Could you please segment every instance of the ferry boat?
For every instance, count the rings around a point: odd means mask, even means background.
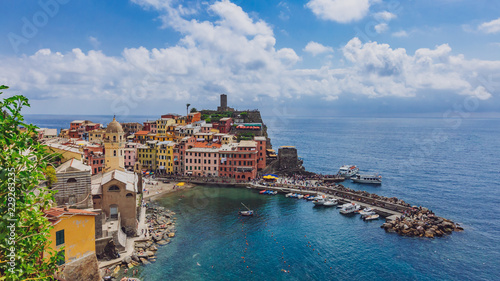
[[[340,211],[340,213],[345,215],[349,214],[353,214],[360,209],[360,205],[352,203],[351,204],[343,207],[342,208]]]
[[[359,172],[359,168],[356,167],[358,166],[352,165],[345,165],[341,166],[337,174],[345,178],[349,178],[355,175]]]
[[[365,175],[357,174],[353,176],[352,175],[351,180],[356,183],[373,184],[381,184],[382,182],[382,177],[376,174],[374,175]]]

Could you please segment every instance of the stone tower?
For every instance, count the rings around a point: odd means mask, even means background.
[[[124,132],[122,126],[113,117],[113,121],[109,123],[106,129],[106,135],[104,140],[105,152],[105,165],[104,172],[106,172],[117,169],[124,170],[124,151],[125,141]]]

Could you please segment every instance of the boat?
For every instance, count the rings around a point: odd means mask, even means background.
[[[371,215],[364,217],[365,222],[366,221],[375,220],[379,219],[379,215],[378,214],[374,214],[372,215]]]
[[[319,206],[320,206],[324,205],[325,201],[325,199],[321,197],[322,198],[318,198],[313,201],[314,205]]]
[[[308,196],[306,199],[306,200],[311,201],[318,199],[317,197],[313,196]]]
[[[376,174],[372,175],[365,175],[357,174],[353,176],[352,175],[351,180],[356,183],[373,184],[381,184],[382,182],[382,178],[381,176]]]
[[[349,178],[352,176],[356,175],[359,171],[359,169],[354,165],[345,165],[341,166],[337,174],[345,178]]]
[[[267,190],[263,190],[258,193],[262,194],[266,194]]]
[[[301,194],[297,194],[297,198],[300,199],[301,199],[305,196]]]
[[[360,209],[360,205],[352,203],[351,204],[343,207],[342,208],[340,211],[340,213],[345,215],[349,214],[353,214],[358,210]]]
[[[376,212],[370,208],[368,207],[364,209],[360,211],[359,212],[360,216],[361,214],[361,218],[366,218],[364,217],[370,216],[376,214]]]
[[[241,203],[246,209],[247,207],[247,211],[239,211],[239,215],[246,216],[253,216],[254,213],[253,210],[249,209],[247,206],[242,203]]]
[[[328,199],[324,202],[323,206],[333,206],[338,205],[338,201],[336,199],[330,198]]]
[[[289,193],[284,196],[288,197],[292,197],[293,195],[293,193]]]
[[[344,203],[346,204],[338,205],[337,204],[337,208],[343,208],[348,206],[352,204],[350,203]]]

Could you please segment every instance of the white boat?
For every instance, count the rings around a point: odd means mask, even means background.
[[[338,175],[342,176],[345,178],[349,178],[352,176],[356,175],[359,171],[359,169],[354,165],[345,165],[341,166],[338,172]]]
[[[338,204],[338,201],[336,199],[330,198],[328,199],[324,202],[323,206],[334,206]]]
[[[370,208],[368,208],[370,207],[366,208],[360,211],[359,213],[361,216],[361,218],[364,218],[368,216],[376,214],[376,212]]]
[[[378,175],[365,175],[357,174],[351,177],[351,179],[352,181],[357,183],[374,184],[381,184],[382,182],[382,177]]]
[[[293,196],[293,193],[289,193],[284,196],[289,197]]]
[[[239,211],[239,215],[246,216],[253,216],[254,212],[241,202],[241,204],[248,210],[246,211]]]
[[[352,204],[350,203],[345,203],[347,204],[337,205],[337,208],[343,208],[348,206]]]
[[[340,211],[340,213],[345,215],[348,214],[352,214],[356,212],[356,211],[360,209],[360,205],[352,203],[351,204],[343,207],[342,208]]]
[[[298,199],[302,199],[304,196],[305,195],[299,194],[297,196]]]
[[[313,202],[316,206],[320,206],[324,205],[325,201],[325,199],[321,197],[322,198],[318,198],[313,201]]]
[[[365,222],[366,221],[372,220],[376,220],[380,217],[379,216],[378,214],[374,214],[369,216],[364,217]]]

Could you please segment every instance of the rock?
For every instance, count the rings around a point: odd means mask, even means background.
[[[128,264],[129,263],[133,260],[132,259],[130,256],[128,256],[124,258],[123,261]]]
[[[434,234],[436,234],[432,231],[426,231],[425,233],[425,237],[430,238],[434,238]]]
[[[152,263],[156,262],[156,259],[150,259],[149,261]]]
[[[151,251],[156,251],[159,249],[155,246],[153,245],[148,249]]]
[[[172,232],[168,234],[169,239],[170,238],[173,238],[175,235],[176,234]]]
[[[159,241],[156,243],[161,246],[167,245],[169,243],[167,241],[163,240]]]
[[[149,257],[152,256],[154,256],[154,252],[150,251],[148,251],[144,253]]]
[[[147,260],[148,259],[142,258],[140,259],[143,264],[146,265],[151,263]]]
[[[136,254],[133,254],[131,257],[133,261],[137,262],[141,261],[140,260]]]

